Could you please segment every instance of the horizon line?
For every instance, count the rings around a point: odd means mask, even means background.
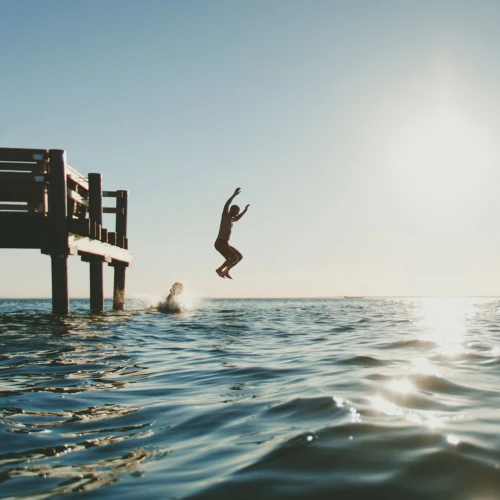
[[[199,297],[206,299],[229,300],[269,300],[276,299],[278,300],[289,299],[371,299],[412,298],[500,298],[500,294],[496,295],[437,295],[360,295],[304,296],[247,296],[235,297],[211,296]],[[0,297],[0,300],[52,300],[52,297]],[[90,297],[72,297],[68,300],[90,300]],[[141,297],[129,297],[124,300],[133,300]],[[113,300],[113,297],[105,297],[104,300]]]

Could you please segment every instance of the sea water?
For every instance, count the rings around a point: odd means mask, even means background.
[[[50,314],[50,301],[0,300],[0,498],[4,498],[209,499],[384,499],[499,499],[500,495],[500,300],[494,299],[343,299],[199,300],[179,314],[166,315],[142,301],[128,301],[126,312],[89,315],[87,301],[71,301],[72,315],[58,318]]]

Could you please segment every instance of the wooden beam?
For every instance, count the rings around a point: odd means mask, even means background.
[[[29,184],[18,184],[14,185],[10,184],[0,184],[0,201],[9,202],[24,202],[31,201],[29,202],[37,201],[42,202],[44,197],[44,191],[45,187],[44,184],[38,183],[31,183]]]
[[[32,162],[43,160],[47,155],[49,151],[42,149],[35,149],[13,148],[0,148],[0,161],[15,162]]]
[[[0,162],[0,171],[23,171],[32,172],[33,170],[37,165],[36,163],[22,163],[4,162]]]
[[[89,187],[88,179],[78,172],[73,168],[71,166],[67,165],[67,176],[74,182],[79,185],[83,188],[88,191]]]
[[[34,183],[43,183],[45,179],[43,176],[36,176],[29,172],[10,172],[0,171],[0,184],[17,184],[21,183],[25,184]]]
[[[109,207],[104,207],[103,209],[103,213],[114,214],[124,215],[124,211],[123,208]]]
[[[77,252],[83,262],[105,262],[111,265],[112,265],[113,261],[113,260],[110,255],[105,255],[105,256],[86,253],[87,252]]]
[[[105,258],[109,256],[112,260],[130,265],[132,261],[132,254],[127,250],[93,239],[70,233],[68,239],[68,244],[71,250],[73,248],[80,252],[103,256]]]
[[[28,205],[26,204],[9,204],[1,203],[0,206],[0,211],[28,211],[29,209]]]
[[[83,205],[88,208],[89,204],[88,200],[76,192],[68,188],[67,191],[67,195],[71,200],[75,201],[80,204]]]

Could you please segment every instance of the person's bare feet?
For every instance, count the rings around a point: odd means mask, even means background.
[[[223,272],[219,269],[216,269],[216,273],[222,278],[225,278],[225,276]]]
[[[230,276],[228,271],[226,271],[223,273],[224,277],[228,278],[232,280],[233,278]]]

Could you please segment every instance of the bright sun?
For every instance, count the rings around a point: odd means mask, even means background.
[[[477,125],[453,110],[440,110],[412,123],[408,128],[399,131],[397,144],[393,144],[392,168],[396,169],[398,182],[404,190],[404,195],[415,194],[420,202],[433,210],[440,208],[455,209],[457,206],[480,196],[493,167],[492,147],[487,136]]]

